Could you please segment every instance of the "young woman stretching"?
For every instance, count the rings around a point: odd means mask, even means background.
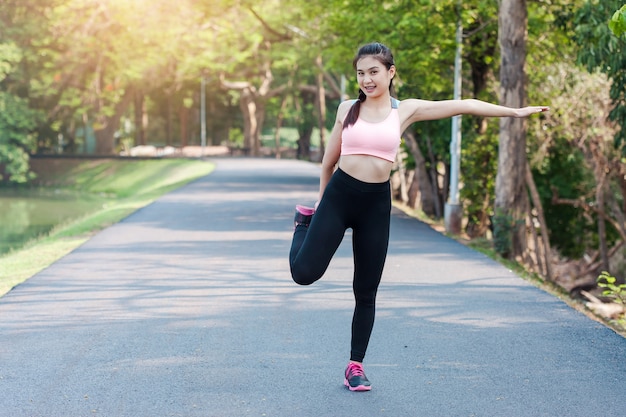
[[[353,316],[350,359],[344,374],[344,384],[352,391],[368,391],[372,387],[363,370],[362,365],[374,323],[376,295],[387,253],[390,221],[391,201],[389,178],[402,133],[411,124],[418,121],[440,119],[465,114],[487,117],[523,117],[549,110],[545,107],[509,108],[472,99],[464,100],[429,101],[414,99],[399,101],[391,97],[392,83],[396,70],[391,50],[378,42],[361,46],[353,62],[360,88],[358,100],[345,101],[339,105],[336,120],[323,157],[318,201],[313,208],[296,206],[295,228],[290,254],[290,266],[293,279],[297,284],[310,285],[322,277],[349,227],[353,230],[353,248],[354,264],[353,289],[356,303]]]

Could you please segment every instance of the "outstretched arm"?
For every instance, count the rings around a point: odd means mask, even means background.
[[[401,112],[407,125],[418,121],[442,119],[464,114],[487,117],[527,117],[533,114],[548,111],[550,107],[542,106],[532,106],[520,108],[511,108],[490,103],[474,99],[454,100],[433,101],[414,99],[410,99],[401,101]]]

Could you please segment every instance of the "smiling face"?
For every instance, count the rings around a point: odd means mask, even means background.
[[[389,69],[378,59],[372,55],[368,55],[358,60],[356,64],[356,68],[358,84],[361,90],[369,97],[378,97],[389,92],[390,83],[395,73],[395,66],[391,65]]]

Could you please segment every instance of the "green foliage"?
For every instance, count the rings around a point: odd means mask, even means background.
[[[28,153],[33,151],[35,147],[33,132],[36,120],[35,113],[29,107],[27,101],[10,92],[11,82],[6,78],[14,74],[23,57],[21,49],[13,42],[0,43],[0,185],[26,183],[33,175],[29,172]]]
[[[626,306],[626,284],[622,283],[620,284],[616,278],[604,270],[597,278],[597,286],[604,289],[602,294],[621,306]],[[610,321],[621,330],[626,329],[626,316],[623,312],[614,319]]]
[[[0,91],[0,168],[1,184],[17,184],[26,182],[34,176],[29,170],[28,153],[35,149],[35,143],[32,131],[36,123],[35,113],[28,106],[26,101],[5,92]]]
[[[597,284],[599,287],[604,288],[603,295],[608,297],[615,302],[622,305],[626,305],[626,284],[622,283],[622,284],[617,283],[617,279],[604,270],[597,279]]]
[[[265,62],[271,63],[271,88],[277,91],[256,103],[259,109],[266,109],[265,130],[273,128],[282,108],[284,128],[297,128],[302,135],[317,126],[315,102],[300,87],[314,85],[320,69],[313,62],[321,55],[325,74],[339,84],[341,74],[347,77],[346,93],[354,98],[357,88],[351,62],[358,45],[378,39],[393,48],[398,70],[395,86],[398,98],[452,99],[456,24],[459,16],[463,23],[463,96],[498,102],[497,6],[494,0],[403,0],[366,3],[360,0],[293,1],[282,0],[170,2],[166,0],[28,0],[2,0],[0,6],[0,91],[21,103],[14,108],[23,109],[23,120],[40,120],[39,125],[26,127],[11,116],[11,126],[20,134],[3,146],[3,160],[12,161],[14,181],[27,162],[26,153],[35,151],[34,130],[40,151],[53,150],[59,133],[71,144],[64,149],[79,149],[83,133],[110,126],[118,106],[128,99],[122,118],[138,126],[131,95],[140,94],[149,117],[146,139],[153,145],[178,144],[184,127],[190,144],[199,144],[199,87],[201,75],[207,79],[207,135],[214,145],[230,140],[243,146],[242,121],[238,105],[239,91],[223,91],[220,79],[252,83],[251,94],[260,96],[260,82],[266,74]],[[544,116],[530,118],[527,142],[550,226],[552,243],[567,254],[578,255],[597,241],[597,234],[578,208],[550,205],[552,187],[556,187],[560,196],[573,198],[588,194],[594,185],[575,145],[576,138],[607,135],[597,113],[608,113],[590,100],[595,90],[571,91],[550,79],[556,64],[574,68],[574,34],[589,56],[588,61],[592,68],[617,68],[624,54],[623,41],[611,34],[606,23],[618,7],[615,0],[528,1],[528,51],[527,66],[529,103],[551,104],[554,117],[548,124]],[[497,160],[498,121],[491,119],[486,129],[479,129],[475,118],[463,117],[462,197],[464,206],[477,222],[492,204]],[[438,183],[446,185],[450,135],[450,120],[419,123],[412,126],[429,169],[438,168]],[[327,127],[333,126],[338,100],[327,97]],[[614,78],[613,93],[623,98],[624,82]],[[574,73],[569,78],[589,82],[587,78]],[[287,108],[280,107],[285,94],[289,96]],[[38,110],[46,117],[36,118],[30,108]],[[616,108],[614,121],[625,116]],[[594,110],[578,115],[577,108]]]
[[[229,135],[228,142],[231,146],[239,148],[243,147],[244,141],[244,136],[242,130],[238,128],[233,128],[229,130]]]
[[[623,0],[589,0],[576,12],[575,21],[576,26],[575,33],[575,40],[580,47],[577,61],[582,64],[591,72],[598,70],[606,74],[612,81],[610,96],[613,101],[613,108],[609,114],[610,120],[617,122],[622,128],[615,134],[615,146],[619,147],[626,142],[626,37],[615,37],[607,23],[616,10],[622,5]]]
[[[620,9],[615,12],[609,22],[609,27],[612,32],[617,36],[621,36],[626,33],[626,5],[623,5]]]
[[[551,245],[567,258],[580,258],[586,252],[597,250],[598,240],[597,216],[593,213],[588,213],[578,204],[556,204],[555,197],[572,201],[583,201],[591,207],[595,206],[596,180],[593,169],[604,160],[610,165],[619,166],[619,150],[614,150],[612,144],[616,129],[606,119],[611,107],[609,92],[610,84],[605,75],[597,72],[591,74],[584,69],[563,63],[546,66],[543,70],[545,76],[544,93],[550,97],[551,111],[529,121],[529,148],[534,179],[540,195],[546,220],[549,226],[549,234]],[[614,240],[614,229],[610,226],[606,231],[609,242]],[[617,187],[618,180],[610,173],[608,180]],[[611,196],[618,196],[620,192],[614,192]]]
[[[0,82],[2,82],[10,73],[14,71],[15,66],[20,62],[22,58],[22,54],[20,49],[14,43],[10,42],[11,43],[0,43]]]
[[[459,192],[465,203],[465,207],[470,221],[478,224],[484,220],[472,216],[481,216],[485,209],[493,207],[493,201],[495,194],[495,176],[497,171],[498,155],[498,129],[499,125],[497,120],[487,121],[487,130],[480,135],[475,131],[474,118],[464,117],[463,124],[473,126],[464,128],[461,170],[463,178],[463,187]]]
[[[551,201],[555,193],[562,198],[574,199],[593,190],[594,184],[588,179],[593,176],[586,168],[584,158],[579,150],[572,147],[570,142],[562,137],[557,137],[552,140],[540,165],[533,169],[533,176],[543,205],[545,218],[550,228],[550,244],[564,256],[572,258],[580,258],[595,240],[596,241],[597,228],[584,213],[580,208],[569,205],[555,204]]]

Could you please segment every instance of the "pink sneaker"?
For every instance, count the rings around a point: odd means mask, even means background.
[[[296,211],[306,216],[311,216],[315,213],[315,209],[314,208],[301,205],[296,205]]]
[[[367,391],[371,390],[371,385],[364,373],[362,365],[358,363],[350,362],[347,367],[345,371],[344,385],[351,391]]]
[[[300,205],[296,205],[296,211],[294,220],[295,226],[302,225],[307,226],[310,224],[312,217],[315,212],[315,209],[310,207]]]

